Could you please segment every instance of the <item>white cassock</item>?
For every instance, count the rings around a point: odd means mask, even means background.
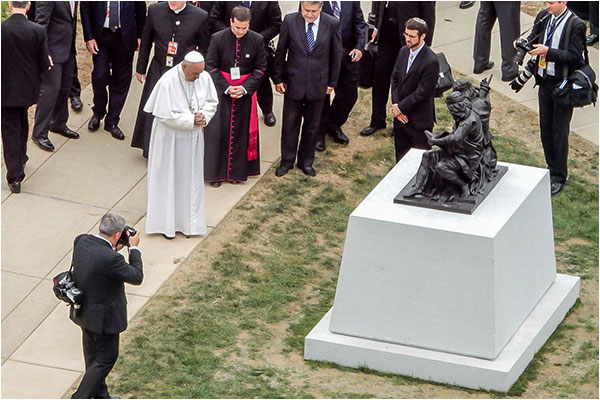
[[[148,200],[146,223],[146,233],[162,233],[173,238],[178,231],[186,235],[206,235],[206,213],[205,206],[203,161],[204,155],[204,129],[194,124],[194,112],[201,112],[205,117],[207,124],[216,112],[218,101],[217,93],[209,72],[203,71],[195,82],[186,81],[180,64],[165,73],[156,84],[143,110],[154,115],[149,151],[147,180]]]

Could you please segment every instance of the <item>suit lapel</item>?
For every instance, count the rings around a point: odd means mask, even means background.
[[[413,61],[413,62],[409,71],[405,75],[403,81],[414,71],[423,58],[424,57],[424,53],[428,45],[424,44],[418,54]],[[406,69],[410,52],[410,49],[406,54],[406,62],[403,62],[404,67],[404,71],[406,71]]]
[[[314,53],[315,49],[326,39],[322,39],[327,35],[325,35],[326,31],[329,27],[328,22],[323,17],[323,13],[321,13],[318,30],[317,36],[313,50]]]
[[[306,39],[306,35],[305,22],[301,14],[301,12],[298,12],[298,17],[296,20],[296,25],[295,29],[299,30],[300,34],[300,37],[304,45],[304,47],[306,55],[310,54],[309,53],[308,48],[308,44]]]

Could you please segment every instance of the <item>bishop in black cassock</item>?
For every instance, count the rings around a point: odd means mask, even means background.
[[[231,28],[214,34],[206,57],[207,69],[211,74],[219,95],[219,105],[217,113],[205,131],[205,154],[204,163],[205,179],[217,188],[223,180],[235,183],[247,180],[247,176],[260,175],[260,170],[256,92],[264,78],[267,65],[266,54],[263,36],[249,29],[242,37],[236,37]],[[229,87],[240,85],[244,88],[244,96],[236,99],[227,94]],[[239,67],[240,78],[234,80],[231,73],[234,67]]]

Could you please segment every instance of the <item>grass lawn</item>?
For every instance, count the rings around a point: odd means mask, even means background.
[[[123,336],[121,355],[108,383],[114,393],[125,397],[186,398],[469,398],[510,397],[547,398],[598,398],[598,148],[573,134],[571,141],[569,180],[562,193],[552,198],[558,271],[582,277],[580,299],[519,380],[507,394],[472,390],[370,371],[344,368],[325,363],[305,362],[302,357],[304,337],[332,305],[349,214],[394,165],[393,145],[387,129],[367,138],[359,137],[358,132],[368,121],[370,110],[370,92],[361,90],[359,102],[344,128],[352,141],[346,148],[329,142],[327,151],[318,155],[316,178],[308,178],[297,169],[278,179],[271,170],[178,269],[158,293],[134,319]],[[536,114],[493,92],[492,128],[500,161],[544,167]],[[438,102],[438,132],[453,124],[444,105]]]

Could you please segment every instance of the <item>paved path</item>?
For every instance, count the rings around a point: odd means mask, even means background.
[[[91,115],[91,86],[83,90],[84,112],[70,115],[69,126],[82,134],[80,140],[69,140],[54,134],[49,135],[57,149],[52,153],[43,152],[29,141],[29,161],[26,169],[27,177],[20,195],[11,195],[2,177],[2,262],[1,289],[2,347],[1,352],[2,398],[56,398],[69,396],[72,385],[78,382],[84,369],[80,340],[80,329],[67,320],[67,307],[55,299],[51,291],[51,277],[69,267],[73,238],[83,232],[97,232],[100,217],[109,210],[115,211],[144,233],[146,202],[146,163],[140,151],[129,146],[142,85],[134,81],[120,124],[127,137],[124,142],[116,141],[102,130],[92,133],[87,130],[87,123]],[[186,238],[180,235],[173,241],[165,241],[160,235],[142,235],[140,247],[144,258],[145,280],[140,287],[127,286],[130,319],[142,308],[177,267],[204,238]],[[472,74],[472,40],[477,6],[467,10],[459,10],[456,2],[438,2],[434,47],[436,51],[444,51],[454,70],[480,80]],[[207,186],[207,209],[209,233],[258,181],[260,176],[240,185],[226,184],[217,189]],[[261,124],[261,170],[272,174],[271,165],[279,159],[279,132],[281,125],[279,121],[276,127],[268,128]],[[598,146],[598,110],[588,107],[575,111],[572,130]],[[537,111],[536,90],[530,89],[531,83],[517,96],[499,79],[493,79],[492,88]],[[492,59],[500,65],[498,29],[493,35]],[[275,95],[275,109],[280,122],[282,97]],[[288,2],[281,5],[285,13],[293,11],[298,3]],[[598,71],[598,50],[591,50],[595,70]],[[532,23],[532,18],[522,13],[523,29]],[[363,10],[370,10],[369,2],[363,2]],[[501,77],[498,69],[490,71]],[[357,131],[348,133],[356,138]]]

